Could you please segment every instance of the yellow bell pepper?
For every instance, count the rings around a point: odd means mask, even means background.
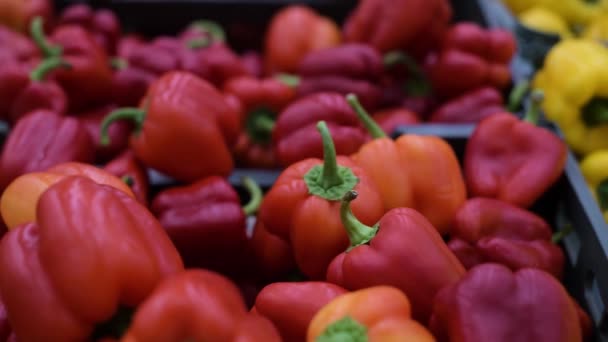
[[[582,34],[582,37],[589,39],[604,40],[608,40],[608,14],[603,14],[592,21],[585,29]]]
[[[576,153],[587,154],[596,150],[608,148],[608,50],[598,42],[590,40],[578,39],[563,40],[553,47],[547,56],[543,67],[536,75],[533,81],[533,88],[541,89],[545,95],[542,105],[546,117],[556,123],[564,133],[567,142]]]
[[[557,34],[563,38],[567,38],[572,36],[568,24],[564,19],[554,12],[543,7],[536,6],[526,10],[519,15],[519,19],[522,24],[527,27],[541,32]]]
[[[603,213],[605,221],[608,222],[608,150],[599,150],[585,157],[580,165],[583,174],[592,193],[598,202]]]
[[[573,25],[587,24],[608,9],[608,0],[598,0],[591,2],[579,0],[503,0],[506,6],[517,15],[535,6],[539,6],[553,11],[566,20],[569,24]]]

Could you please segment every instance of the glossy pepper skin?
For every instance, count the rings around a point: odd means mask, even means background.
[[[264,318],[254,314],[248,313],[238,288],[226,278],[218,274],[204,270],[186,270],[163,281],[140,306],[134,316],[131,324],[121,342],[144,342],[183,341],[187,340],[200,341],[208,340],[222,342],[253,341],[260,341],[277,342],[281,341],[279,334],[271,322]]]
[[[536,126],[530,122],[522,121],[510,113],[499,113],[486,118],[477,125],[466,147],[464,159],[464,173],[470,196],[495,198],[525,208],[530,206],[561,176],[567,157],[567,148],[564,142],[549,130]],[[495,139],[498,135],[502,139]]]
[[[335,298],[348,292],[341,287],[327,282],[319,282],[309,281],[307,282],[283,282],[273,283],[264,287],[256,297],[254,309],[256,313],[271,320],[280,332],[284,341],[302,342],[306,340],[307,329],[313,318],[319,310]]]
[[[90,32],[93,36],[97,44],[104,48],[108,55],[114,55],[116,51],[116,46],[121,34],[121,25],[119,19],[112,11],[105,9],[94,10],[86,4],[74,4],[63,10],[59,19],[58,25],[78,25]]]
[[[344,99],[343,95],[333,92],[326,92],[311,95],[293,102],[281,112],[276,122],[272,136],[275,154],[281,166],[286,167],[296,162],[309,158],[320,158],[323,154],[323,145],[315,126],[320,119],[326,121],[330,129],[337,153],[341,155],[348,155],[355,152],[367,140],[368,136],[358,120],[353,110]]]
[[[272,18],[265,36],[265,67],[267,75],[277,72],[295,72],[301,60],[310,52],[336,46],[341,43],[341,34],[337,24],[330,19],[320,15],[310,8],[302,5],[289,5],[277,12]]]
[[[244,115],[241,121],[244,123],[244,132],[240,134],[234,149],[236,160],[241,166],[257,168],[272,168],[278,166],[272,147],[272,132],[275,126],[275,120],[279,113],[295,99],[295,92],[293,88],[273,78],[261,79],[250,77],[236,77],[228,81],[224,87],[223,91],[237,97],[240,101]]]
[[[452,26],[443,38],[441,49],[438,54],[429,55],[425,67],[428,71],[434,92],[443,98],[451,98],[483,86],[489,86],[499,89],[503,89],[509,85],[510,79],[509,63],[515,52],[516,44],[514,39],[510,32],[499,29],[485,30],[476,23],[462,22]]]
[[[390,341],[434,342],[435,340],[431,333],[422,325],[412,319],[410,303],[406,295],[397,288],[388,286],[376,286],[342,295],[334,299],[322,308],[315,316],[308,329],[307,342],[344,340],[377,342]]]
[[[72,161],[85,162],[92,162],[94,157],[93,144],[80,122],[75,118],[62,116],[56,113],[44,110],[32,112],[19,120],[9,134],[3,148],[0,158],[0,188],[4,189],[9,183],[22,174],[39,171],[43,171],[59,163]],[[31,155],[39,155],[41,158],[32,158]]]
[[[132,197],[133,193],[127,185],[120,179],[101,169],[89,164],[72,162],[58,164],[41,172],[34,172],[25,174],[12,181],[4,191],[0,199],[0,210],[4,222],[8,229],[13,229],[22,224],[36,221],[36,209],[40,196],[52,185],[69,176],[80,176],[88,178],[99,184],[107,185],[117,189]]]
[[[384,53],[394,50],[404,49],[409,52],[418,52],[424,55],[427,50],[437,45],[451,18],[452,12],[449,2],[442,0],[364,0],[359,2],[357,6],[347,20],[344,26],[345,41],[367,43]],[[404,26],[405,21],[408,25]]]
[[[490,340],[499,342],[504,341],[566,341],[570,342],[583,341],[576,306],[561,283],[548,273],[537,269],[524,269],[514,272],[504,266],[496,264],[485,264],[473,268],[458,282],[445,287],[437,294],[433,308],[433,315],[430,321],[430,328],[439,341],[483,341]],[[534,324],[522,324],[522,322],[534,322]]]
[[[440,234],[449,233],[452,218],[458,209],[466,200],[466,186],[460,170],[459,162],[451,146],[444,140],[438,137],[405,134],[394,140],[388,138],[381,128],[370,117],[354,95],[350,93],[347,97],[348,102],[353,108],[374,139],[363,145],[352,157],[356,164],[363,168],[376,184],[381,194],[382,202],[386,210],[396,208],[406,207],[415,209],[427,218]]]
[[[602,44],[592,40],[572,39],[563,41],[554,46],[546,57],[543,67],[536,75],[533,81],[533,87],[543,91],[544,97],[542,108],[547,118],[557,124],[563,132],[566,141],[573,150],[580,154],[587,154],[599,149],[608,148],[608,142],[606,138],[608,131],[606,112],[608,93],[607,87],[608,83],[607,70],[608,53]],[[567,80],[563,77],[564,73],[577,76]]]
[[[560,279],[563,271],[564,263],[564,254],[561,248],[551,241],[552,234],[551,229],[545,220],[533,213],[502,201],[482,197],[470,199],[459,209],[455,216],[450,233],[451,239],[448,245],[468,270],[480,263],[492,262],[502,264],[515,271],[522,268],[537,268],[545,271]]]
[[[270,233],[263,224],[261,220],[256,220],[252,236],[249,240],[249,244],[255,264],[256,271],[261,278],[265,280],[274,280],[283,279],[291,271],[296,270],[296,264],[289,240]]]
[[[135,307],[147,298],[162,279],[183,269],[179,255],[154,217],[134,199],[121,191],[97,183],[84,177],[75,176],[66,178],[50,187],[40,198],[37,209],[37,223],[26,224],[9,232],[0,243],[0,270],[4,276],[0,280],[0,293],[5,303],[11,326],[21,341],[66,341],[85,340],[90,337],[96,325],[111,318],[120,306]],[[125,244],[132,248],[125,249]]]
[[[290,242],[297,265],[302,272],[312,279],[322,279],[325,275],[327,267],[333,258],[348,247],[348,238],[339,219],[339,200],[344,193],[354,188],[368,201],[363,205],[356,204],[354,209],[364,223],[373,224],[380,218],[384,211],[378,191],[366,174],[347,157],[339,155],[337,158],[329,130],[324,122],[320,122],[317,126],[322,135],[324,160],[308,159],[295,163],[284,170],[265,197],[258,216],[270,233]]]
[[[429,121],[439,123],[476,123],[488,116],[505,111],[503,98],[499,91],[492,87],[482,87],[468,92],[445,103],[431,114]]]
[[[137,159],[132,151],[128,150],[121,154],[104,166],[104,170],[121,179],[125,183],[126,183],[134,194],[136,199],[143,205],[147,207],[149,190],[149,177],[145,166]]]
[[[327,270],[327,280],[352,291],[379,285],[395,286],[407,295],[412,304],[413,317],[420,322],[427,322],[431,312],[434,295],[443,287],[456,282],[466,273],[464,267],[445,244],[437,231],[426,218],[415,210],[407,208],[392,209],[384,215],[376,226],[370,227],[359,222],[350,209],[350,202],[357,197],[357,193],[352,191],[345,195],[340,209],[343,224],[351,242],[351,248],[334,259]]]
[[[232,171],[233,163],[227,144],[235,136],[233,132],[238,130],[238,125],[228,121],[235,117],[238,123],[238,115],[226,102],[222,94],[207,82],[189,73],[176,71],[167,73],[155,82],[148,91],[140,109],[132,108],[116,111],[107,116],[102,125],[102,143],[108,143],[106,130],[111,123],[117,120],[126,119],[135,121],[135,130],[130,139],[130,146],[137,158],[150,167],[182,182],[192,182],[208,176],[217,175],[226,176]],[[207,152],[205,158],[200,158],[200,150],[203,146]]]
[[[397,108],[391,108],[378,111],[373,113],[373,118],[383,131],[390,134],[396,130],[399,126],[419,124],[421,121],[419,117],[416,113],[404,108],[395,107]]]
[[[13,29],[14,30],[25,33],[29,27],[29,23],[36,17],[40,16],[46,19],[51,19],[53,12],[53,6],[52,1],[46,0],[8,0],[0,2],[0,23]]]
[[[76,112],[103,103],[109,96],[112,77],[107,55],[103,48],[97,44],[91,34],[78,25],[67,25],[58,27],[47,40],[42,30],[42,21],[38,18],[32,22],[32,36],[45,59],[61,59],[71,66],[69,69],[58,69],[53,72],[53,77],[61,86],[67,94],[69,101],[69,111]]]
[[[79,114],[78,118],[84,127],[95,147],[95,160],[102,163],[106,162],[117,156],[128,148],[129,141],[129,137],[133,126],[129,122],[123,121],[115,122],[111,124],[108,130],[108,134],[110,138],[110,145],[102,145],[100,141],[101,135],[100,131],[102,122],[107,115],[117,108],[116,105],[111,104],[93,109]]]

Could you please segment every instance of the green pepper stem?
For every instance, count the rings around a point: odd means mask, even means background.
[[[301,79],[299,76],[285,73],[280,73],[276,75],[275,74],[274,78],[284,84],[290,87],[294,88],[298,87],[301,81]]]
[[[98,324],[95,328],[93,332],[90,340],[95,341],[102,339],[106,337],[117,338],[121,338],[130,326],[135,310],[131,308],[125,307],[119,307],[117,311],[108,321]]]
[[[37,16],[31,21],[30,28],[30,34],[33,40],[37,46],[43,54],[45,58],[53,57],[57,57],[62,54],[62,50],[61,46],[57,45],[52,45],[47,39],[44,32],[43,25],[43,19],[41,16]]]
[[[112,112],[106,116],[102,122],[101,127],[100,141],[101,145],[106,146],[110,144],[110,138],[108,132],[110,125],[114,122],[120,120],[130,120],[136,123],[135,133],[138,133],[141,129],[145,120],[146,112],[139,108],[120,108]]]
[[[192,23],[191,26],[193,28],[198,29],[209,34],[211,38],[212,42],[226,42],[226,35],[221,25],[216,22],[209,20],[199,20]]]
[[[115,57],[110,60],[110,67],[115,70],[121,70],[127,68],[129,65],[128,61],[125,59],[119,57]]]
[[[346,316],[341,319],[334,322],[327,327],[323,334],[318,337],[314,342],[341,342],[345,341],[354,342],[368,342],[367,328],[349,316]]]
[[[419,66],[413,58],[407,54],[402,51],[391,51],[383,56],[383,64],[387,67],[392,67],[396,65],[401,64],[405,66],[409,72],[417,76],[422,75],[422,71]]]
[[[350,190],[343,197],[340,210],[340,215],[342,223],[345,228],[350,241],[350,248],[352,248],[367,243],[376,235],[378,228],[368,226],[359,221],[354,215],[350,207],[350,202],[358,197],[358,193],[354,190]]]
[[[125,175],[121,177],[121,181],[122,181],[127,185],[130,187],[132,187],[134,185],[134,181],[132,177],[129,175]]]
[[[335,147],[327,125],[325,121],[319,121],[317,124],[317,128],[321,135],[322,139],[324,160],[322,170],[319,176],[318,182],[326,189],[343,183],[342,179],[338,173],[337,157]]]
[[[261,204],[263,197],[263,193],[259,185],[252,178],[245,176],[247,177],[243,177],[242,182],[243,185],[248,192],[250,196],[250,200],[243,208],[244,213],[248,216],[253,215],[257,212]]]
[[[521,105],[524,96],[530,88],[530,83],[527,79],[518,83],[509,94],[508,104],[507,108],[510,112],[514,112],[518,110]]]
[[[47,77],[48,73],[59,68],[69,69],[73,66],[62,59],[58,57],[52,57],[47,59],[46,59],[39,63],[37,67],[30,73],[30,79],[33,81],[41,81]]]
[[[572,233],[573,229],[573,227],[571,224],[567,224],[563,229],[553,234],[551,238],[552,243],[557,244],[561,242],[561,240],[571,233]]]
[[[534,90],[531,94],[531,102],[523,120],[532,124],[537,125],[540,119],[540,107],[544,98],[543,92],[539,90]]]
[[[252,123],[252,127],[255,131],[256,133],[263,134],[271,134],[276,124],[275,120],[268,116],[264,115],[257,115],[254,119]]]
[[[382,138],[386,138],[387,136],[385,132],[382,129],[372,118],[363,107],[355,94],[350,93],[346,96],[346,100],[353,109],[359,119],[370,134],[374,139]]]
[[[594,97],[583,106],[582,111],[582,119],[586,126],[591,127],[608,123],[608,99],[599,97]]]
[[[205,48],[211,45],[212,41],[207,37],[198,37],[200,38],[195,38],[190,40],[186,42],[186,47],[190,49],[196,49]]]

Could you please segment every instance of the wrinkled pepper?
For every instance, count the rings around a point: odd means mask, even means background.
[[[94,145],[95,151],[95,161],[103,163],[115,157],[126,149],[129,143],[129,136],[132,130],[132,126],[130,122],[124,121],[113,122],[108,129],[108,134],[110,138],[110,145],[102,145],[100,141],[100,131],[102,122],[109,113],[116,109],[115,105],[110,104],[88,111],[79,114],[78,118],[84,127]]]
[[[392,134],[399,126],[412,125],[419,124],[421,121],[417,114],[407,109],[403,108],[390,108],[388,109],[381,110],[373,113],[373,118],[383,131]]]
[[[490,86],[500,89],[506,88],[511,80],[509,65],[511,59],[515,53],[516,47],[515,39],[510,32],[500,29],[494,29],[486,30],[477,24],[469,22],[462,22],[452,26],[443,39],[441,50],[437,53],[429,55],[425,64],[434,92],[443,98],[452,98],[483,86]]]
[[[149,186],[149,177],[145,166],[137,159],[132,151],[127,150],[104,166],[104,170],[123,180],[129,187],[134,194],[136,199],[143,205],[147,206],[148,202]]]
[[[543,68],[537,73],[533,81],[533,87],[542,90],[544,94],[542,109],[548,119],[556,123],[562,131],[569,146],[577,153],[586,154],[598,149],[608,148],[608,117],[606,108],[608,108],[608,53],[601,43],[589,40],[572,39],[561,42],[554,46],[546,57]],[[573,76],[564,78],[564,73]]]
[[[50,168],[40,172],[33,172],[25,174],[12,181],[4,191],[0,199],[0,212],[5,223],[8,229],[13,229],[22,224],[31,222],[35,222],[37,204],[41,195],[52,185],[69,176],[82,176],[90,179],[99,184],[108,185],[119,190],[132,197],[133,193],[125,182],[109,173],[101,169],[89,164],[73,162],[59,163]]]
[[[248,341],[280,342],[281,339],[276,329],[270,321],[258,315],[248,313],[241,294],[236,286],[224,276],[205,270],[187,270],[165,279],[141,305],[135,313],[132,323],[121,342],[207,341],[229,342]]]
[[[515,271],[522,268],[536,268],[546,271],[561,280],[564,264],[564,254],[561,248],[551,241],[552,236],[551,229],[545,220],[533,213],[510,204],[494,199],[477,197],[470,199],[459,209],[454,218],[450,233],[451,239],[448,245],[467,269],[482,263],[497,263],[502,264]]]
[[[17,31],[26,33],[30,23],[35,17],[43,17],[48,21],[53,16],[53,3],[49,0],[5,0],[0,2],[0,23]]]
[[[95,10],[86,4],[81,3],[72,5],[64,9],[59,19],[58,25],[78,25],[89,31],[94,38],[95,42],[105,50],[108,55],[114,55],[116,51],[116,47],[121,34],[121,25],[119,20],[115,14],[111,11],[106,9],[101,9]]]
[[[314,317],[308,330],[307,342],[356,341],[382,342],[389,341],[430,342],[436,341],[431,333],[421,324],[412,319],[410,302],[405,294],[395,287],[387,286],[376,286],[342,295],[334,299],[320,310]]]
[[[591,192],[598,203],[607,223],[608,221],[608,150],[598,150],[586,156],[581,162],[580,167]]]
[[[499,91],[492,87],[483,87],[463,94],[445,103],[431,114],[429,121],[439,123],[476,123],[488,116],[505,111],[503,98]]]
[[[343,156],[336,157],[336,151],[327,124],[322,121],[316,124],[322,138],[324,160],[310,158],[293,164],[283,171],[263,200],[258,217],[271,234],[277,235],[291,244],[297,265],[303,274],[313,279],[323,279],[328,265],[334,257],[348,247],[348,238],[339,217],[340,198],[348,191],[356,189],[367,202],[360,201],[353,208],[362,221],[368,224],[374,224],[384,212],[380,196],[375,186],[361,168],[354,165],[350,158]]]
[[[344,26],[344,36],[346,41],[368,43],[383,53],[395,50],[403,49],[411,53],[422,56],[439,44],[443,34],[450,22],[452,14],[452,8],[447,0],[361,0],[350,15]]]
[[[134,199],[123,192],[82,177],[75,176],[66,178],[50,187],[40,198],[37,208],[37,223],[27,223],[7,233],[0,243],[0,294],[5,303],[11,325],[19,339],[25,341],[80,341],[88,339],[95,335],[96,325],[109,321],[121,306],[126,309],[135,307],[147,298],[162,279],[183,269],[180,257],[159,224],[149,212]]]
[[[277,72],[295,72],[300,62],[309,52],[337,46],[341,43],[341,33],[337,24],[330,19],[322,16],[309,7],[298,5],[288,5],[273,16],[269,24],[265,37],[265,67],[267,75]]]
[[[438,293],[433,308],[433,313],[430,323],[431,330],[439,341],[497,341],[566,341],[570,342],[583,341],[576,305],[560,282],[549,274],[541,270],[528,268],[514,272],[504,266],[496,264],[483,264],[472,269],[458,282],[447,286]]]
[[[332,261],[327,271],[327,280],[353,291],[373,286],[382,285],[395,286],[404,292],[412,303],[413,317],[420,322],[426,323],[431,313],[434,295],[443,287],[458,281],[466,272],[464,267],[443,241],[441,236],[428,220],[417,211],[409,208],[397,208],[389,210],[373,228],[360,222],[351,210],[351,203],[358,195],[356,191],[349,191],[343,198],[340,210],[341,219],[350,240],[350,247]]]
[[[464,174],[470,196],[486,197],[495,198],[525,208],[531,206],[554,183],[558,180],[564,169],[567,157],[567,146],[559,137],[547,129],[536,126],[539,118],[538,103],[543,95],[534,91],[531,105],[523,121],[509,113],[500,113],[492,115],[478,123],[472,135],[467,143],[464,158]],[[497,135],[502,138],[496,140]]]
[[[233,161],[227,145],[228,139],[233,139],[233,131],[238,131],[238,114],[225,101],[223,95],[207,82],[190,73],[175,71],[166,74],[156,81],[149,89],[139,108],[125,108],[114,111],[103,120],[101,131],[101,144],[109,144],[109,140],[107,131],[111,123],[118,120],[129,120],[134,122],[136,128],[130,139],[130,146],[137,158],[146,165],[180,181],[192,182],[211,175],[227,176],[233,169]],[[205,159],[200,156],[201,148],[205,148]]]
[[[224,86],[224,92],[234,95],[240,100],[244,116],[241,120],[244,124],[244,131],[240,135],[234,148],[236,162],[245,167],[262,168],[272,168],[278,166],[272,145],[272,134],[278,114],[295,99],[295,92],[293,88],[273,78],[263,79],[257,79],[250,77],[238,77],[230,80]]]
[[[256,298],[255,302],[254,311],[258,314],[271,320],[280,332],[284,341],[298,342],[302,342],[306,341],[307,330],[313,318],[319,310],[335,298],[348,292],[341,287],[330,283],[309,281],[310,282],[283,282],[273,283],[263,288]]]
[[[362,144],[367,140],[368,136],[358,120],[354,112],[345,100],[343,95],[333,92],[325,92],[311,95],[293,102],[280,113],[273,130],[273,143],[275,156],[281,166],[287,167],[296,162],[309,158],[321,158],[323,154],[323,144],[316,129],[316,125],[319,120],[325,120],[331,132],[336,150],[339,155],[348,155],[357,151]]]
[[[383,205],[387,210],[402,207],[414,208],[427,218],[440,234],[448,233],[453,216],[466,199],[466,189],[457,158],[452,148],[445,140],[435,136],[403,135],[396,140],[390,139],[368,114],[358,101],[354,94],[349,94],[346,99],[353,108],[374,139],[360,148],[353,156],[353,160],[372,178],[380,191]]]
[[[32,112],[19,120],[9,134],[4,145],[0,159],[0,189],[5,189],[7,185],[20,175],[31,172],[43,171],[59,163],[72,161],[85,162],[92,162],[94,157],[93,144],[81,123],[74,117],[63,117],[56,113],[45,110],[40,110]],[[40,156],[35,159],[31,156]]]
[[[42,18],[37,18],[32,21],[31,32],[32,38],[40,50],[45,60],[54,59],[59,59],[64,61],[72,67],[56,69],[51,76],[59,83],[67,95],[70,112],[76,112],[105,102],[109,95],[112,79],[112,73],[108,62],[108,58],[103,48],[96,43],[92,35],[80,26],[74,25],[59,26],[48,40],[42,29]]]
[[[246,216],[256,212],[262,199],[262,192],[254,181],[248,178],[243,183],[251,194],[251,201],[242,209],[239,196],[226,179],[219,177],[209,177],[186,186],[170,188],[159,193],[154,199],[151,205],[151,209],[171,239],[182,256],[187,267],[194,267],[210,269],[224,273],[242,273],[248,259],[245,254],[247,245],[246,222]]]
[[[264,280],[274,280],[283,279],[288,273],[296,268],[295,260],[289,240],[270,233],[263,224],[261,220],[257,219],[255,224],[251,238],[249,239],[249,243],[258,276]]]

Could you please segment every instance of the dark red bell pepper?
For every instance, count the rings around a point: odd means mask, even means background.
[[[426,65],[434,91],[443,98],[455,97],[472,90],[484,86],[489,86],[502,89],[509,85],[511,78],[509,68],[509,63],[515,52],[516,48],[515,40],[510,32],[500,29],[494,29],[486,30],[474,23],[462,22],[451,27],[444,37],[441,49],[437,54],[429,55]]]
[[[258,78],[262,78],[264,74],[264,61],[262,56],[259,52],[253,51],[248,51],[241,55],[241,59],[244,66],[248,71],[248,73],[254,77]]]
[[[59,163],[71,161],[92,162],[94,157],[93,144],[81,123],[75,118],[62,116],[56,113],[45,110],[41,110],[32,112],[19,120],[9,134],[2,151],[0,159],[0,188],[4,189],[14,178],[26,173],[45,170]]]
[[[437,295],[434,302],[430,328],[438,341],[460,341],[464,342],[489,341],[503,342],[512,341],[583,341],[582,328],[576,306],[561,283],[548,273],[537,269],[524,269],[514,272],[504,266],[496,264],[484,264],[473,268],[458,282],[444,287]]]
[[[123,179],[129,186],[135,195],[138,201],[145,206],[148,206],[149,180],[147,170],[143,164],[135,158],[134,152],[127,150],[104,166],[104,169],[114,175]]]
[[[339,286],[325,282],[281,282],[268,285],[261,290],[256,299],[254,309],[256,313],[272,321],[279,331],[284,341],[297,342],[302,342],[306,341],[307,330],[310,323],[317,312],[333,299],[349,291]]]
[[[406,294],[412,305],[412,316],[420,322],[427,322],[430,316],[434,297],[442,288],[459,280],[466,272],[463,266],[446,245],[441,236],[426,218],[415,210],[408,208],[400,208],[392,209],[384,215],[376,226],[370,227],[363,224],[354,217],[350,208],[350,202],[358,196],[356,192],[351,191],[344,197],[341,208],[341,217],[351,242],[351,247],[332,261],[327,271],[327,281],[337,284],[349,290],[357,290],[378,285],[387,285],[399,288]]]
[[[246,254],[247,246],[246,223],[246,215],[254,213],[261,202],[261,191],[253,181],[249,180],[244,184],[254,193],[249,206],[241,207],[239,196],[226,179],[219,177],[209,177],[187,186],[171,188],[160,192],[155,198],[151,205],[151,209],[167,232],[169,236],[182,256],[187,267],[201,267],[237,276],[237,272],[243,273],[246,264],[250,261]]]
[[[440,123],[476,123],[488,116],[493,114],[500,113],[505,111],[503,98],[500,92],[494,88],[487,86],[467,92],[445,103],[440,107],[430,116],[429,121]]]
[[[447,244],[468,270],[480,263],[492,262],[502,264],[515,271],[522,268],[539,268],[553,275],[559,279],[562,275],[564,264],[564,254],[561,248],[551,241],[552,234],[551,229],[545,220],[531,212],[498,200],[486,198],[471,198],[458,211],[455,216],[450,233],[451,241]]]
[[[562,173],[567,159],[567,146],[559,137],[547,129],[535,126],[538,119],[538,95],[533,93],[533,102],[528,113],[523,121],[508,113],[501,113],[489,116],[478,124],[467,144],[464,159],[464,174],[470,196],[475,196],[495,198],[525,208],[531,206],[559,177]]]
[[[250,248],[252,252],[255,264],[256,271],[261,279],[266,280],[274,280],[283,279],[290,272],[296,269],[296,264],[290,243],[279,236],[271,233],[267,230],[262,221],[258,219],[255,224],[252,236],[249,241]]]
[[[237,97],[240,101],[244,115],[242,119],[244,128],[235,146],[234,151],[237,162],[246,167],[263,168],[272,168],[278,166],[272,148],[272,134],[276,118],[283,109],[292,102],[295,97],[295,91],[289,86],[273,78],[259,80],[251,77],[237,77],[228,81],[224,87],[224,91]]]
[[[12,330],[10,326],[10,322],[9,322],[6,310],[4,303],[0,299],[0,342],[6,342],[11,334]]]
[[[116,46],[121,34],[121,27],[120,22],[116,15],[111,11],[106,9],[95,10],[86,4],[74,4],[63,10],[59,19],[58,25],[79,25],[91,33],[98,44],[103,47],[108,55],[114,55],[116,51]]]
[[[407,125],[419,124],[421,120],[420,119],[417,114],[411,111],[404,108],[393,108],[374,112],[373,117],[377,124],[381,127],[383,131],[389,134],[395,131],[397,127]]]
[[[91,34],[78,25],[66,25],[58,27],[53,33],[51,37],[47,40],[42,29],[42,20],[38,18],[32,22],[32,37],[41,51],[45,59],[55,59],[59,58],[71,65],[70,69],[58,69],[53,72],[53,77],[63,88],[69,98],[69,110],[74,113],[103,103],[108,99],[112,80],[112,74],[107,55],[102,47],[97,44]]]
[[[14,31],[4,26],[0,26],[0,65],[3,65],[8,62],[27,62],[38,57],[39,57],[39,51],[35,44],[26,36],[20,33]]]
[[[110,104],[84,112],[79,114],[78,118],[86,130],[94,144],[95,148],[95,159],[97,162],[104,163],[115,157],[122,152],[128,147],[129,137],[133,127],[131,123],[126,121],[120,121],[112,123],[108,129],[108,134],[111,140],[109,145],[103,145],[100,143],[101,135],[101,125],[105,117],[110,113],[117,108],[116,105]]]
[[[290,105],[280,114],[273,131],[273,142],[275,154],[281,166],[286,167],[298,161],[309,158],[323,158],[323,144],[316,127],[318,121],[323,120],[327,122],[338,155],[349,155],[357,151],[362,144],[369,139],[369,135],[363,128],[353,110],[341,94],[333,92],[325,92],[311,95],[296,101]]]

